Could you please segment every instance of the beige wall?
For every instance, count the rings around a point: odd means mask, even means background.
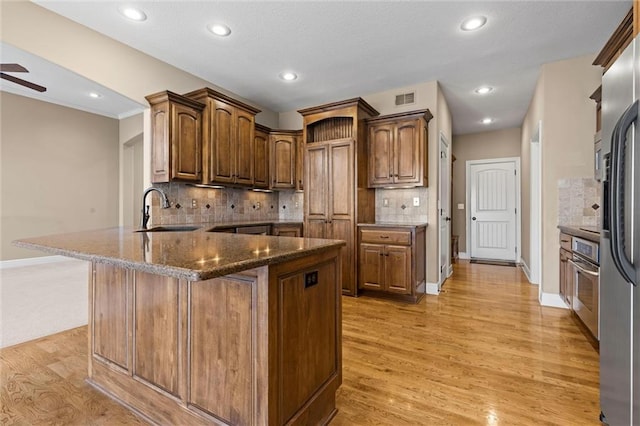
[[[534,97],[524,121],[522,139],[523,163],[528,162],[530,158],[528,146],[535,130],[538,120],[542,120],[541,181],[542,194],[541,219],[542,223],[541,260],[542,275],[541,280],[543,293],[557,294],[559,290],[558,229],[558,180],[562,179],[592,176],[593,150],[593,135],[595,131],[595,104],[589,97],[601,83],[601,69],[591,65],[594,55],[589,55],[543,65]],[[528,218],[523,217],[523,231],[530,226]],[[529,261],[531,254],[527,252],[522,254],[525,261]],[[531,205],[523,202],[524,212]],[[523,191],[523,197],[529,197],[531,193]]]
[[[19,238],[56,233],[108,227],[118,225],[118,152],[119,124],[117,120],[19,96],[0,91],[0,120],[2,124],[0,132],[0,163],[2,208],[0,213],[1,247],[0,260],[41,256],[41,252],[17,248],[11,245],[11,241]]]
[[[521,149],[521,128],[516,128],[507,129],[462,135],[453,137],[453,154],[456,158],[453,167],[452,230],[453,234],[459,236],[459,252],[467,252],[466,239],[466,221],[468,208],[466,200],[466,161],[510,157],[520,157]],[[466,205],[464,210],[457,210],[458,203]]]

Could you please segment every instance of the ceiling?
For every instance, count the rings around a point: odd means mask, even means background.
[[[440,82],[452,114],[455,134],[520,126],[531,99],[541,64],[598,52],[631,7],[631,1],[417,1],[409,2],[379,1],[328,2],[312,1],[238,1],[228,2],[206,1],[61,1],[35,0],[37,4],[253,101],[276,112],[284,112],[321,104],[436,80]],[[459,30],[463,19],[473,15],[486,15],[488,24],[474,33]],[[118,6],[137,5],[149,18],[143,22],[130,21],[119,15]],[[206,27],[213,22],[223,22],[231,28],[231,36],[224,38],[213,36]],[[300,77],[292,82],[284,82],[277,77],[283,70],[294,70]],[[489,95],[479,96],[473,90],[482,85],[491,85],[494,89]],[[484,117],[494,117],[494,123],[485,126],[479,122]]]
[[[41,93],[0,78],[0,90],[64,106],[118,119],[126,117],[143,111],[143,106],[109,89],[55,64],[6,43],[0,42],[1,63],[18,63],[27,69],[29,73],[7,73],[13,76],[46,87],[46,91]],[[90,93],[99,94],[100,98],[91,98]]]

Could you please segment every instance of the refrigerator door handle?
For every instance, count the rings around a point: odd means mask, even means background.
[[[628,130],[638,117],[638,109],[640,105],[640,101],[636,100],[622,115],[614,129],[611,142],[611,164],[610,189],[609,193],[610,199],[609,207],[610,229],[610,240],[612,259],[617,268],[625,280],[635,285],[635,269],[633,263],[628,258],[625,251],[625,244],[624,231],[625,227],[624,218],[624,188],[625,166],[625,150]]]

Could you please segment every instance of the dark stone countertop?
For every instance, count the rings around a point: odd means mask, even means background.
[[[194,281],[204,280],[234,273],[266,265],[275,264],[346,245],[343,241],[335,240],[236,234],[197,231],[183,232],[136,232],[131,228],[110,228],[105,229],[21,239],[12,242],[17,246],[75,258],[88,261],[94,261],[137,270]]]
[[[581,225],[559,225],[558,227],[563,233],[585,239],[590,241],[600,243],[600,233],[592,232],[580,229]]]

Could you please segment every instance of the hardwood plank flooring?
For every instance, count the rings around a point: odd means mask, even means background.
[[[343,298],[343,383],[338,392],[338,413],[332,425],[597,425],[599,410],[599,377],[598,356],[575,318],[566,310],[540,307],[537,300],[537,287],[529,285],[519,268],[459,263],[439,296],[427,296],[417,305],[367,298]],[[93,425],[146,424],[141,419],[86,384],[86,326],[0,350],[0,424],[23,424]]]

